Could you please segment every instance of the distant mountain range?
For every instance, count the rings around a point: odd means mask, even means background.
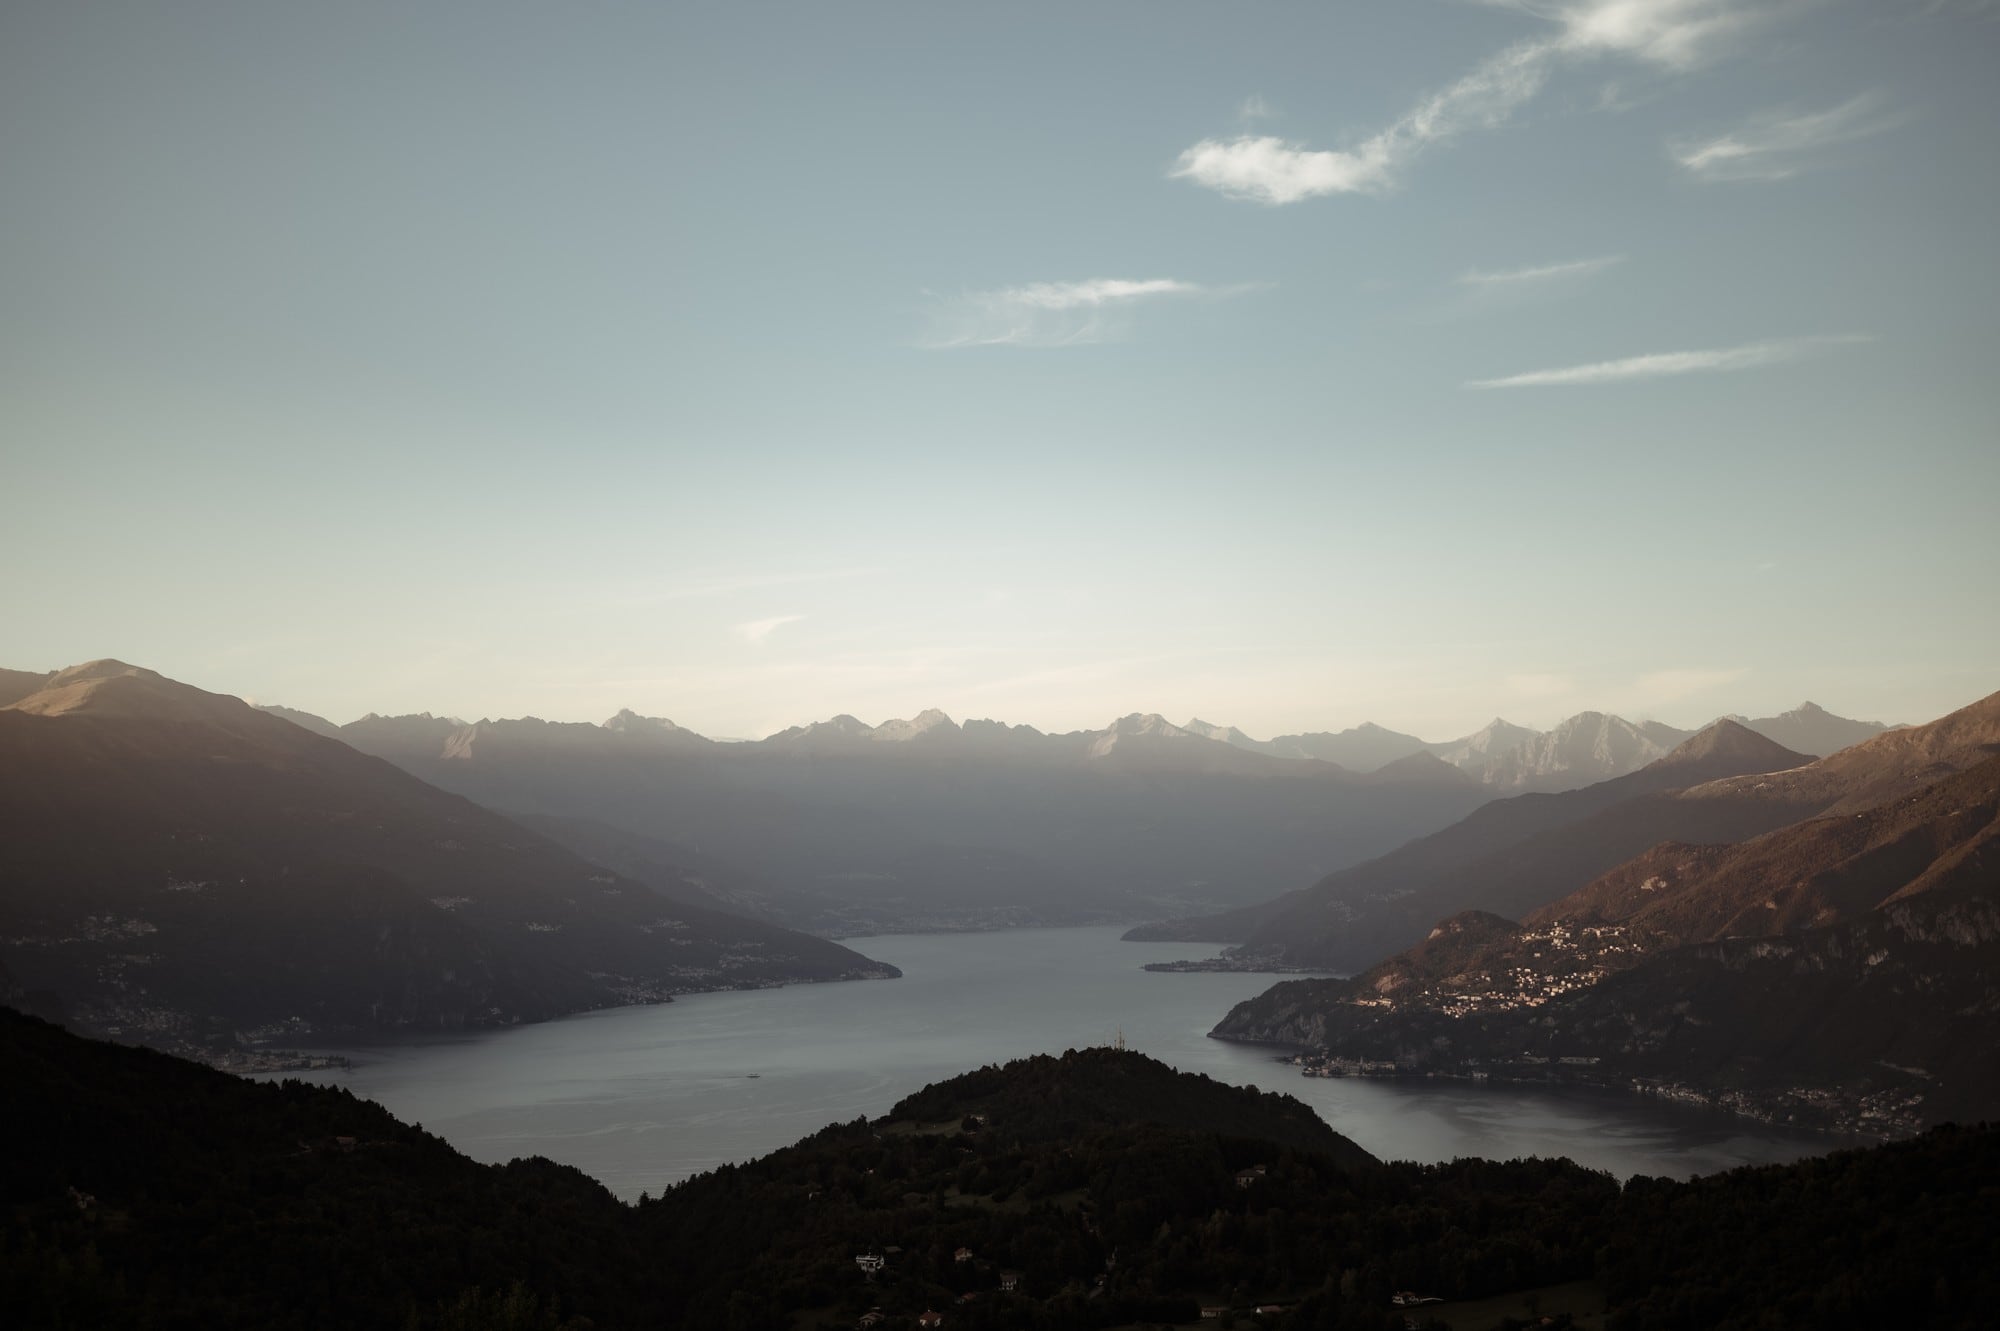
[[[1363,775],[1421,754],[1431,754],[1480,783],[1506,793],[1565,790],[1628,774],[1663,756],[1696,733],[1652,721],[1633,722],[1600,712],[1579,712],[1544,733],[1497,718],[1475,733],[1448,741],[1428,741],[1369,723],[1338,732],[1309,732],[1256,740],[1237,728],[1194,719],[1176,726],[1157,714],[1130,714],[1099,730],[1052,733],[991,720],[957,721],[933,709],[873,726],[847,714],[782,731],[758,741],[716,742],[667,720],[623,710],[597,728],[684,752],[712,749],[719,744],[793,753],[857,755],[881,751],[876,746],[908,744],[928,751],[1056,764],[1110,759],[1150,769],[1270,775],[1273,767],[1235,756],[1240,753],[1290,763],[1324,763]],[[1753,719],[1734,714],[1726,718],[1807,757],[1825,756],[1889,729],[1881,723],[1847,720],[1809,702],[1777,716]],[[425,740],[459,734],[469,744],[483,727],[534,723],[582,734],[583,723],[481,721],[475,724],[431,716],[365,717],[344,727],[286,706],[264,708],[307,728],[352,742],[390,729],[419,732]],[[1189,741],[1208,740],[1234,752],[1226,757]]]
[[[112,660],[9,683],[14,698],[0,709],[0,960],[37,1007],[86,1029],[215,1056],[250,1042],[390,1031],[502,1025],[691,991],[896,973],[843,946],[734,915],[690,881],[667,895],[587,861],[523,827],[341,743],[244,704]]]
[[[1584,712],[1563,721],[1550,731],[1540,732],[1497,718],[1473,734],[1451,741],[1429,742],[1369,723],[1340,732],[1285,735],[1266,741],[1254,740],[1235,728],[1191,720],[1183,729],[1246,751],[1291,760],[1318,759],[1364,773],[1422,752],[1432,754],[1490,787],[1506,793],[1563,791],[1626,775],[1662,757],[1696,733],[1652,721],[1635,723],[1599,712]],[[1888,728],[1880,723],[1847,720],[1808,702],[1793,711],[1757,720],[1735,715],[1727,718],[1806,757],[1821,757],[1867,739]]]
[[[1083,923],[1242,905],[1355,864],[1307,892],[1164,933],[1250,942],[1252,953],[1307,965],[1364,964],[1419,936],[1429,920],[1471,903],[1515,917],[1661,840],[1735,841],[1816,811],[1813,797],[1671,804],[1679,819],[1658,817],[1662,791],[1808,761],[1726,721],[1632,773],[1564,794],[1503,801],[1452,827],[1504,783],[1617,769],[1679,732],[1588,713],[1542,736],[1496,724],[1453,745],[1421,745],[1377,727],[1258,743],[1233,730],[1133,713],[1098,730],[1056,733],[929,712],[875,726],[845,715],[747,743],[715,742],[669,721],[622,711],[602,724],[370,715],[342,727],[284,707],[251,708],[113,661],[50,674],[0,671],[0,757],[16,746],[7,863],[19,885],[0,906],[13,970],[28,989],[57,992],[86,1023],[199,1042],[285,1026],[330,1030],[515,1020],[694,989],[877,972],[865,958],[797,935]],[[404,912],[365,968],[292,960],[274,942],[304,931],[312,948],[377,916]],[[250,970],[207,966],[189,939],[226,920]],[[1836,721],[1809,708],[1776,719],[1804,733]],[[372,884],[368,910],[328,893],[349,881]],[[442,796],[434,786],[522,819],[533,831]],[[359,753],[385,758],[419,781],[398,784]],[[396,989],[398,969],[452,977]]]
[[[487,806],[532,820],[541,833],[652,882],[647,862],[704,866],[697,875],[736,906],[769,920],[838,937],[874,932],[1115,922],[1256,900],[1449,823],[1484,801],[1490,792],[1462,772],[1422,752],[1359,774],[1321,760],[1276,758],[1220,743],[1152,714],[1129,714],[1099,730],[1052,734],[993,721],[957,722],[936,710],[874,726],[844,715],[744,744],[711,741],[664,720],[622,711],[602,724],[370,715],[342,727],[286,711],[278,714]]]
[[[1256,741],[1234,728],[1134,712],[1098,730],[1053,733],[992,720],[956,721],[936,709],[874,725],[845,714],[748,742],[715,742],[668,720],[622,711],[602,724],[370,715],[341,727],[286,708],[272,711],[499,810],[541,818],[544,834],[635,865],[668,849],[676,865],[699,857],[733,885],[734,901],[765,919],[838,937],[890,930],[1088,923],[1240,905],[1291,888],[1445,825],[1496,792],[1573,789],[1632,774],[1691,736],[1663,725],[1585,712],[1544,733],[1496,721],[1470,737],[1436,744],[1374,726]],[[1747,726],[1783,729],[1827,748],[1881,726],[1837,719],[1812,706]]]
[[[1424,940],[1349,980],[1290,982],[1236,1008],[1215,1031],[1221,1037],[1310,1046],[1328,1056],[1421,1071],[1566,1079],[1661,1091],[1772,1117],[1863,1131],[1991,1115],[2000,1095],[2000,693],[1925,726],[1891,732],[1812,764],[1706,782],[1650,804],[1612,806],[1657,831],[1680,819],[1708,822],[1804,814],[1747,841],[1666,837],[1573,890],[1505,919],[1493,895],[1459,879],[1460,911],[1435,925]],[[1581,842],[1583,823],[1564,833]]]
[[[1235,912],[1142,926],[1127,937],[1232,942],[1279,965],[1354,971],[1417,941],[1438,917],[1471,908],[1519,914],[1577,887],[1662,840],[1733,842],[1792,822],[1817,810],[1810,799],[1739,804],[1682,801],[1675,792],[1725,777],[1780,771],[1810,760],[1726,719],[1718,722],[1638,771],[1579,789],[1551,794],[1526,794],[1490,802],[1449,828],[1410,842],[1384,857],[1325,876],[1311,887]]]
[[[1356,972],[1421,939],[1434,921],[1463,910],[1481,910],[1518,919],[1665,841],[1726,846],[1823,814],[1867,808],[1978,762],[1994,738],[1982,702],[1924,726],[1897,728],[1813,762],[1730,720],[1720,720],[1640,771],[1576,790],[1495,800],[1454,825],[1378,859],[1330,874],[1307,889],[1236,911],[1142,926],[1127,937],[1231,942],[1276,964]]]

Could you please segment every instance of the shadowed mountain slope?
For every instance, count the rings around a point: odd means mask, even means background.
[[[7,669],[0,669],[0,707],[9,706],[45,688],[52,675]]]
[[[1915,792],[2000,752],[2000,693],[1921,726],[1889,731],[1817,761],[1807,761],[1730,721],[1719,721],[1662,760],[1629,777],[1553,797],[1522,797],[1485,806],[1459,824],[1377,860],[1330,876],[1312,888],[1244,912],[1156,928],[1152,935],[1234,940],[1287,964],[1356,971],[1419,940],[1435,920],[1471,908],[1522,919],[1664,841],[1711,846],[1741,842],[1812,817],[1862,811]]]
[[[1597,712],[1586,712],[1567,718],[1545,733],[1497,719],[1473,734],[1449,741],[1428,742],[1369,723],[1336,733],[1284,734],[1269,740],[1255,740],[1236,728],[1192,719],[1181,729],[1243,750],[1286,759],[1320,758],[1358,772],[1368,772],[1415,753],[1428,752],[1501,793],[1559,792],[1626,775],[1667,753],[1694,733],[1653,721],[1634,722]],[[1769,718],[1724,717],[1807,757],[1824,756],[1885,731],[1882,723],[1848,720],[1809,702],[1791,711]]]
[[[1523,795],[1487,804],[1453,826],[1407,844],[1382,858],[1329,875],[1312,887],[1244,911],[1135,929],[1127,937],[1200,939],[1242,943],[1292,964],[1354,971],[1421,938],[1433,920],[1460,910],[1478,908],[1513,917],[1574,889],[1614,865],[1684,828],[1688,839],[1735,840],[1796,820],[1812,806],[1681,805],[1668,793],[1740,772],[1762,773],[1801,765],[1809,761],[1729,721],[1716,723],[1639,772],[1574,791]]]
[[[1691,944],[1760,938],[1855,921],[1894,902],[1933,892],[1975,892],[2000,880],[2000,757],[1867,812],[1814,818],[1736,845],[1661,844],[1517,923],[1489,912],[1466,910],[1438,922],[1423,941],[1349,979],[1307,982],[1330,1001],[1356,1000],[1466,1010],[1540,1001],[1647,963],[1669,950]]]
[[[875,727],[844,716],[752,743],[716,744],[649,735],[635,722],[603,726],[522,720],[459,724],[431,717],[367,718],[340,729],[343,740],[431,782],[508,813],[587,821],[657,843],[686,847],[741,874],[775,918],[822,933],[1106,922],[1252,900],[1448,823],[1484,801],[1484,791],[1441,764],[1414,764],[1363,777],[1322,762],[1272,758],[1213,741],[1151,715],[1128,715],[1101,730],[1062,735],[928,713]]]
[[[520,813],[513,820],[591,862],[648,885],[665,898],[775,923],[787,914],[810,908],[811,903],[800,898],[781,902],[766,887],[739,870],[683,845],[657,840],[589,819]]]
[[[1854,812],[1917,790],[1945,776],[1962,771],[2000,752],[2000,693],[1995,693],[1927,724],[1887,731],[1808,765],[1764,778],[1751,776],[1713,782],[1687,792],[1687,798],[1720,801],[1802,801],[1820,803],[1826,813]]]
[[[1909,1128],[1958,1116],[2000,1113],[2000,788],[2000,755],[1863,811],[1816,817],[1732,846],[1659,845],[1521,923],[1473,911],[1436,924],[1427,940],[1349,980],[1288,983],[1237,1007],[1215,1031],[1222,1037],[1309,1045],[1348,1059],[1390,1060],[1414,1070],[1564,1077],[1611,1085],[1654,1084],[1761,1113],[1857,1128]]]
[[[23,988],[59,995],[72,1019],[92,1028],[185,1048],[225,1048],[247,1038],[504,1024],[693,990],[887,972],[844,947],[693,905],[665,902],[646,886],[596,867],[518,825],[350,748],[244,704],[108,660],[56,673],[45,687],[0,712],[0,951]]]
[[[1388,1062],[1404,1073],[1597,1086],[1659,1094],[1800,1126],[1893,1136],[1945,1121],[1991,1118],[2000,1113],[2000,884],[1988,876],[1888,902],[1842,922],[1787,934],[1620,952],[1572,929],[1524,929],[1459,916],[1438,926],[1441,937],[1463,936],[1462,948],[1409,952],[1353,980],[1285,982],[1233,1009],[1212,1033],[1221,1038],[1312,1049],[1329,1058]]]
[[[1739,717],[1731,718],[1791,749],[1816,756],[1827,756],[1884,732],[1888,727],[1879,722],[1853,720],[1836,715],[1808,700],[1799,707],[1772,717],[1751,719]]]
[[[1695,846],[1670,842],[1657,847],[1528,917],[1527,923],[1621,924],[1649,939],[1680,943],[1780,933],[1845,920],[1899,897],[2000,878],[2000,756],[1916,792],[1856,813],[1844,812],[1811,819],[1734,846]]]
[[[329,721],[314,714],[283,706],[267,704],[255,704],[255,710],[278,717],[313,733],[329,738],[341,739],[340,728]]]

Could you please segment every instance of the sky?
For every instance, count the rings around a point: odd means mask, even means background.
[[[207,687],[347,720],[369,711],[599,720],[624,707],[732,738],[846,712],[874,722],[931,707],[1067,731],[1143,710],[1279,734],[1375,722],[1435,739],[1594,708],[1685,725],[1813,701],[1862,719],[1920,722],[2000,688],[2000,132],[2000,4],[1993,0],[1355,0],[1349,3],[795,4],[0,2],[0,665],[38,671],[110,655]]]

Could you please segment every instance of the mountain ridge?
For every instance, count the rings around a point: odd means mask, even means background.
[[[610,726],[521,719],[461,723],[431,715],[363,718],[338,729],[340,740],[503,813],[595,822],[644,839],[691,847],[742,872],[786,924],[834,937],[898,930],[1119,922],[1250,899],[1458,818],[1486,793],[1441,763],[1409,763],[1385,774],[1354,774],[1328,763],[1272,758],[1211,741],[1151,713],[1130,713],[1100,730],[1052,734],[977,718],[960,724],[935,709],[875,727],[849,715],[744,743],[680,742],[676,732],[621,712]]]
[[[1127,713],[1094,730],[1049,731],[982,718],[957,721],[936,707],[871,725],[848,713],[775,731],[764,738],[725,742],[757,745],[794,743],[803,738],[870,738],[886,743],[914,739],[932,731],[996,730],[1087,747],[1092,739],[1116,734],[1127,721],[1151,718],[1157,730],[1193,736],[1247,752],[1294,762],[1314,758],[1359,774],[1420,752],[1431,752],[1464,771],[1505,771],[1510,781],[1561,775],[1565,770],[1546,754],[1579,746],[1613,776],[1635,769],[1697,732],[1650,720],[1635,722],[1597,710],[1575,713],[1543,732],[1496,718],[1480,730],[1453,740],[1429,741],[1367,721],[1341,731],[1285,733],[1260,741],[1232,725],[1218,725],[1195,717],[1177,727],[1157,713]],[[1822,756],[1890,729],[1879,722],[1851,721],[1810,702],[1773,717],[1754,719],[1733,713],[1716,719],[1733,721],[1808,756]],[[695,742],[722,743],[663,717],[648,717],[625,707],[599,725],[606,729],[657,729]],[[283,707],[285,713],[338,729],[343,727],[309,712]],[[0,697],[13,676],[36,680],[30,672],[0,671]],[[1535,744],[1547,751],[1540,758],[1513,752]],[[1787,743],[1780,730],[1823,745]],[[1630,754],[1622,759],[1612,750],[1620,741]],[[363,720],[401,720],[370,712]],[[535,718],[487,718],[491,722]],[[429,712],[407,715],[434,720]]]
[[[1766,740],[1761,747],[1733,720],[1716,721],[1681,749],[1635,774],[1557,795],[1526,795],[1494,802],[1455,825],[1373,861],[1329,876],[1304,890],[1223,915],[1141,927],[1126,936],[1231,942],[1285,966],[1314,966],[1351,972],[1364,969],[1416,941],[1432,921],[1472,907],[1519,919],[1662,842],[1735,843],[1814,817],[1864,809],[1976,764],[2000,749],[2000,692],[1925,724],[1886,731],[1811,762]]]
[[[836,944],[653,894],[460,797],[432,787],[386,762],[236,700],[109,660],[56,673],[44,689],[0,710],[0,952],[22,988],[59,995],[71,1018],[91,1028],[216,1057],[276,1037],[505,1024],[715,987],[891,972]]]
[[[1805,816],[1791,806],[1754,807],[1745,816],[1726,804],[1679,806],[1668,794],[1728,774],[1796,766],[1806,759],[1722,720],[1640,771],[1568,792],[1528,793],[1485,804],[1454,825],[1412,841],[1378,859],[1324,876],[1312,886],[1225,915],[1172,921],[1129,931],[1127,938],[1228,942],[1286,965],[1357,971],[1420,939],[1433,920],[1476,907],[1513,917],[1594,877],[1662,839],[1661,828],[1682,828],[1688,840],[1739,839]]]
[[[2000,694],[1909,732],[1892,732],[1831,758],[1766,778],[1820,791],[1820,813],[1733,844],[1660,843],[1515,922],[1472,910],[1440,920],[1426,939],[1348,979],[1283,984],[1235,1008],[1214,1031],[1219,1037],[1315,1046],[1319,1060],[1391,1060],[1399,1069],[1673,1089],[1673,1093],[1763,1116],[1857,1128],[1873,1123],[1906,1130],[2000,1105],[2000,987],[1988,978],[2000,972]]]

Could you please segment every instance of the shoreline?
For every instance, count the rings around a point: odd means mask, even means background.
[[[1388,1061],[1345,1059],[1290,1044],[1250,1040],[1212,1034],[1209,1038],[1237,1046],[1291,1051],[1271,1056],[1273,1062],[1298,1068],[1302,1078],[1507,1087],[1532,1092],[1585,1092],[1615,1101],[1665,1103],[1824,1139],[1835,1147],[1882,1144],[1913,1138],[1936,1126],[1906,1113],[1893,1114],[1826,1104],[1837,1093],[1808,1091],[1760,1092],[1731,1089],[1706,1089],[1660,1077],[1606,1075],[1586,1066],[1535,1065],[1528,1069],[1507,1065],[1461,1069],[1407,1068]],[[1800,1104],[1821,1112],[1799,1115]]]

